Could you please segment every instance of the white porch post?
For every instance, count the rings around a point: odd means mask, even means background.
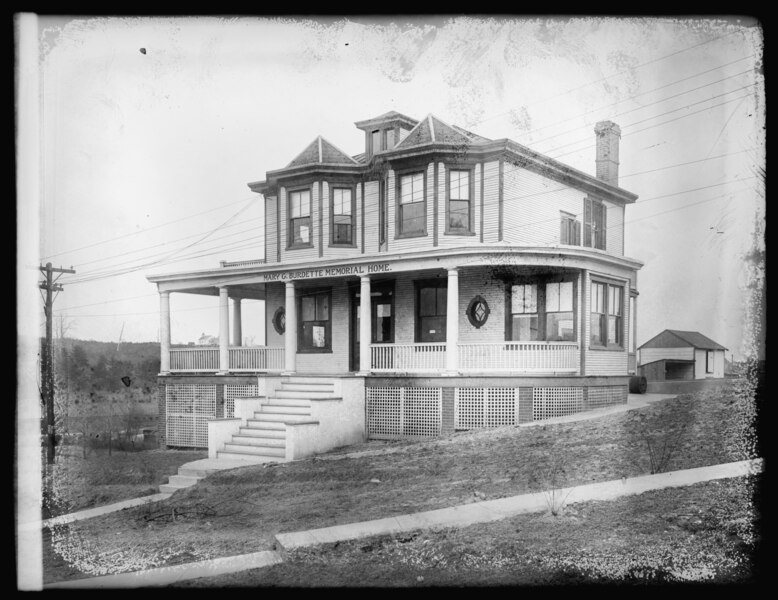
[[[232,346],[242,346],[242,329],[241,298],[233,298],[233,321]]]
[[[295,372],[296,368],[297,338],[297,319],[295,295],[295,285],[293,281],[287,281],[285,285],[285,331],[284,335],[285,349],[285,357],[284,374],[291,374]]]
[[[171,337],[170,320],[170,292],[160,292],[160,354],[160,372],[167,375],[170,371],[170,341]]]
[[[454,268],[448,270],[448,274],[446,326],[446,372],[450,374],[456,373],[459,367],[458,352],[459,310],[459,293],[458,270]]]
[[[371,285],[369,277],[364,276],[360,278],[360,299],[359,312],[360,324],[359,333],[360,347],[359,364],[361,373],[368,373],[371,369],[371,350],[370,346],[371,342]]]
[[[219,290],[219,346],[219,373],[227,373],[229,370],[229,298],[227,287],[220,287]]]

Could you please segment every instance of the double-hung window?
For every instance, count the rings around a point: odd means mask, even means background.
[[[400,175],[398,189],[398,208],[397,227],[399,236],[425,235],[426,231],[426,209],[424,172]]]
[[[350,245],[354,245],[354,214],[353,189],[349,188],[345,188],[333,187],[331,193],[331,232],[332,230],[331,243],[334,245],[339,244]]]
[[[606,219],[607,211],[603,202],[587,197],[584,200],[584,221],[583,225],[584,235],[583,246],[606,250]]]
[[[311,194],[309,189],[294,191],[289,193],[289,247],[302,246],[308,246],[312,244],[311,227]]]
[[[623,287],[616,285],[593,281],[591,285],[591,305],[590,342],[591,346],[614,347],[623,347]]]
[[[581,245],[581,222],[577,219],[575,215],[561,211],[560,243],[568,245]]]
[[[417,282],[417,314],[416,322],[417,328],[416,339],[418,343],[446,342],[447,288],[447,281],[435,282]]]
[[[511,316],[510,328],[511,332],[511,340],[518,341],[535,341],[539,339],[538,320],[538,284],[523,284],[521,285],[512,285],[510,294]]]
[[[550,341],[575,341],[576,337],[575,333],[573,299],[573,282],[569,281],[545,283],[545,340]]]
[[[331,351],[331,290],[324,290],[316,291],[302,290],[299,303],[300,324],[298,330],[298,352],[324,352]]]
[[[471,229],[472,201],[471,186],[471,170],[452,169],[448,171],[448,180],[447,233],[470,233]]]
[[[575,290],[573,281],[546,281],[540,280],[534,283],[520,283],[510,285],[508,336],[513,341],[576,341],[576,323],[574,303]]]

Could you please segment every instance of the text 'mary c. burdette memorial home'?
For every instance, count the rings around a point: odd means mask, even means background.
[[[521,423],[627,401],[629,374],[633,374],[638,261],[624,256],[625,207],[638,197],[618,186],[620,128],[609,120],[596,124],[596,176],[589,175],[507,139],[491,140],[428,115],[420,121],[394,111],[355,123],[365,134],[365,152],[351,157],[320,135],[284,168],[268,171],[265,179],[248,185],[265,199],[264,259],[222,263],[213,269],[148,277],[157,284],[161,299],[161,346],[160,400],[166,445],[209,447],[212,454],[257,461],[290,459],[367,438],[433,436],[458,430]],[[184,293],[220,296],[219,346],[175,347],[170,345],[170,296]],[[242,346],[241,299],[265,300],[266,346]]]

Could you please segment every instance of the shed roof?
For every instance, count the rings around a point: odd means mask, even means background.
[[[698,349],[715,350],[726,350],[725,347],[698,332],[692,331],[671,330],[666,329],[639,347],[640,348],[648,348],[679,347],[678,341],[682,342],[679,346],[690,346]]]

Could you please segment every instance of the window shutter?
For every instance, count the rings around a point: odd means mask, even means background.
[[[581,245],[581,225],[580,221],[576,220],[574,223],[574,245]]]
[[[606,206],[604,204],[600,204],[601,216],[601,231],[599,232],[600,236],[600,244],[598,247],[603,250],[607,249],[606,248],[606,240],[607,224],[606,220],[607,212]]]
[[[569,220],[563,217],[560,224],[560,244],[568,244],[571,242],[568,240]]]
[[[583,229],[584,241],[583,245],[590,248],[592,245],[592,205],[591,199],[587,198],[584,199],[584,220]]]

